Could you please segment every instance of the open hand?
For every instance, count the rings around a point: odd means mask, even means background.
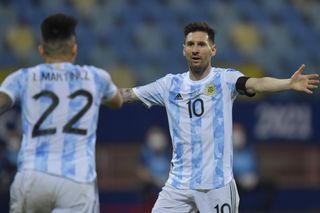
[[[291,89],[298,91],[305,92],[309,94],[313,94],[312,90],[318,88],[319,82],[318,77],[319,79],[319,75],[317,74],[309,74],[303,75],[302,73],[305,68],[305,64],[302,64],[300,67],[291,77],[290,85]]]

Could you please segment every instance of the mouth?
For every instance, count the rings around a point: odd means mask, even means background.
[[[193,56],[192,58],[191,56],[191,61],[194,63],[199,63],[201,61],[201,57],[197,56]]]

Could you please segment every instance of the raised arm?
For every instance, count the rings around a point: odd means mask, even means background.
[[[10,108],[12,104],[12,102],[8,95],[2,92],[0,92],[0,115],[2,114]]]
[[[126,105],[126,103],[131,103],[140,101],[140,100],[134,93],[132,89],[133,88],[120,88],[120,93],[123,99],[123,101]]]
[[[311,74],[303,75],[302,73],[305,67],[304,63],[291,77],[290,79],[280,79],[268,77],[256,78],[249,78],[246,83],[246,88],[248,93],[267,92],[277,92],[289,90],[293,90],[303,92],[310,94],[313,94],[312,90],[318,88],[319,82],[318,77],[320,76],[317,74]]]

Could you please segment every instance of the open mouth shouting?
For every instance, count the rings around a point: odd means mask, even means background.
[[[199,56],[192,56],[191,58],[191,62],[194,64],[199,64],[201,61],[201,57]]]

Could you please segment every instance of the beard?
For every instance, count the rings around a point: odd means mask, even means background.
[[[195,74],[201,75],[202,74],[205,72],[209,65],[209,63],[206,64],[197,66],[190,65],[190,69],[192,73],[193,72]]]

